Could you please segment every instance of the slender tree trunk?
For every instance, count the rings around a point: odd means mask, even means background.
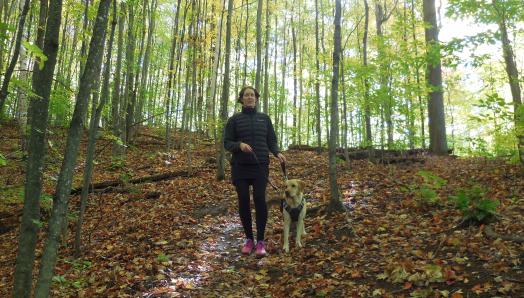
[[[422,148],[426,150],[426,144],[425,121],[425,111],[423,101],[423,99],[419,90],[421,85],[420,78],[420,65],[417,61],[415,64],[415,71],[417,91],[417,95],[419,106],[419,110],[421,126],[421,132]],[[416,12],[415,11],[415,0],[411,0],[411,18],[412,32],[413,44],[415,53],[415,57],[419,58],[418,57],[418,50],[416,34],[416,28],[415,26],[416,22],[415,17]]]
[[[108,13],[110,0],[101,0],[99,6],[90,44],[88,57],[86,61],[85,70],[81,79],[74,112],[67,138],[67,143],[61,170],[59,176],[53,202],[53,209],[49,224],[48,236],[44,247],[44,251],[42,256],[39,276],[35,290],[35,297],[48,297],[54,268],[56,262],[61,228],[66,215],[74,169],[76,162],[82,129],[83,129],[83,119],[87,109],[88,98],[95,82],[100,75],[100,71],[104,47],[104,43],[108,20]]]
[[[376,23],[378,43],[378,54],[380,79],[379,96],[383,109],[387,130],[387,145],[388,149],[391,149],[393,145],[393,133],[392,110],[391,96],[387,89],[388,83],[388,77],[386,74],[388,66],[386,63],[384,38],[383,31],[383,25],[389,18],[384,10],[385,8],[378,1],[375,6]]]
[[[226,41],[224,63],[224,71],[221,101],[220,114],[220,123],[219,128],[220,136],[218,139],[217,143],[219,154],[217,161],[217,174],[216,176],[218,181],[224,180],[225,176],[225,149],[223,143],[223,130],[224,124],[227,120],[227,110],[229,94],[229,88],[230,80],[229,76],[230,70],[230,63],[231,41],[231,20],[233,9],[233,0],[228,0],[228,9],[226,23]]]
[[[5,73],[1,88],[0,89],[0,120],[3,116],[3,110],[6,100],[9,93],[8,88],[10,80],[19,57],[22,38],[24,30],[24,26],[26,17],[29,10],[30,0],[25,0],[24,5],[21,12],[19,21],[18,26],[14,48],[14,52],[9,65]]]
[[[430,25],[425,27],[425,38],[430,52],[427,64],[427,80],[431,90],[429,94],[428,111],[429,119],[430,141],[430,149],[432,153],[439,155],[448,155],[444,110],[442,86],[442,75],[440,59],[440,52],[438,36],[438,31],[435,8],[435,0],[423,0],[424,21]]]
[[[269,0],[266,0],[266,23],[265,28],[266,26],[265,39],[265,54],[264,65],[265,63],[264,70],[264,81],[263,102],[263,113],[269,113],[269,97],[270,99],[269,92],[269,43],[270,21],[270,17]]]
[[[371,126],[370,97],[369,95],[370,89],[368,78],[366,74],[364,74],[364,108],[365,128],[366,142],[365,146],[369,148],[373,148],[373,142]],[[363,65],[366,69],[368,64],[367,59],[367,42],[368,38],[369,18],[369,7],[367,1],[368,0],[364,0],[365,12],[365,20],[363,42]]]
[[[512,47],[508,35],[504,8],[499,8],[498,0],[492,0],[493,5],[499,15],[498,22],[498,26],[501,33],[501,37],[504,61],[505,61],[505,68],[508,78],[513,101],[515,129],[518,143],[517,143],[520,161],[524,167],[524,109],[522,105],[522,96],[519,78],[519,75]]]
[[[111,65],[111,55],[114,37],[115,28],[117,23],[117,5],[116,0],[113,0],[113,19],[111,25],[111,31],[108,43],[103,79],[100,103],[96,106],[95,100],[93,100],[93,112],[91,116],[87,149],[86,156],[83,179],[83,185],[82,190],[79,216],[76,227],[75,242],[75,256],[79,258],[82,252],[81,247],[81,241],[83,220],[87,203],[93,168],[93,163],[95,152],[95,147],[98,129],[98,124],[100,120],[102,110],[109,97],[109,81]]]
[[[173,86],[175,82],[175,57],[177,50],[178,27],[180,10],[181,8],[180,6],[181,0],[178,0],[177,4],[176,9],[175,21],[172,34],[172,44],[170,54],[169,68],[168,75],[168,83],[166,101],[166,146],[167,150],[171,150],[171,122],[172,110],[171,106],[173,94]]]
[[[223,22],[225,10],[223,8],[222,10],[220,21],[217,31],[217,35],[214,47],[214,55],[212,59],[213,63],[208,90],[208,102],[209,104],[207,108],[208,118],[209,121],[212,125],[212,134],[215,141],[217,143],[216,136],[217,136],[216,129],[215,101],[216,95],[217,84],[217,80],[220,62],[222,31]],[[222,7],[226,6],[225,5],[225,0],[223,0]],[[211,135],[209,131],[208,130],[208,135]]]
[[[124,102],[122,107],[122,111],[125,112],[125,120],[121,123],[123,128],[122,132],[124,133],[123,139],[126,145],[131,141],[131,133],[134,116],[135,103],[136,97],[134,93],[135,65],[135,43],[134,20],[134,4],[127,4],[128,12],[128,30],[126,50],[126,62],[127,66],[126,73],[126,84],[124,94]]]
[[[334,33],[333,67],[331,95],[331,119],[330,124],[331,124],[329,144],[329,170],[330,192],[330,200],[328,208],[329,212],[345,209],[340,200],[340,195],[337,180],[337,171],[336,167],[337,159],[336,152],[339,128],[338,109],[338,97],[339,71],[341,47],[341,5],[340,0],[336,0],[335,18],[334,23],[335,28]]]
[[[13,297],[27,297],[31,296],[33,263],[35,256],[35,250],[37,239],[37,233],[40,227],[40,199],[42,184],[43,163],[45,155],[45,143],[47,127],[49,99],[58,50],[59,35],[62,7],[62,0],[52,1],[49,9],[50,15],[47,19],[45,35],[43,39],[43,52],[48,59],[41,71],[36,63],[33,70],[32,87],[34,93],[29,104],[30,126],[29,145],[24,196],[24,205],[20,231],[18,251],[14,276],[14,282]],[[41,10],[47,11],[47,1],[41,1]],[[42,30],[37,34],[43,34]]]
[[[316,40],[315,53],[315,83],[316,105],[316,123],[317,145],[317,153],[320,154],[322,145],[321,140],[321,113],[320,90],[320,70],[319,53],[320,49],[319,42],[319,18],[318,1],[320,0],[315,0],[315,15],[316,13],[315,22],[315,36]]]
[[[28,117],[28,93],[24,90],[18,90],[18,102],[16,116],[17,122],[19,127],[20,135],[20,148],[23,152],[27,151],[27,139],[28,133],[27,129]],[[30,73],[29,69],[30,67],[30,57],[24,47],[20,47],[20,65],[21,71],[18,77],[20,81],[28,81]],[[27,26],[26,40],[29,40],[31,33],[31,26]],[[32,21],[32,14],[28,22],[31,23]]]
[[[150,9],[149,10],[149,22],[147,39],[144,57],[143,62],[139,95],[138,102],[137,114],[135,118],[139,121],[142,121],[143,115],[144,103],[146,99],[146,92],[148,91],[147,84],[147,80],[149,75],[149,71],[151,51],[152,46],[153,42],[153,36],[155,28],[155,17],[158,0],[152,0]]]
[[[121,96],[121,79],[122,67],[123,45],[124,34],[125,14],[125,5],[121,2],[120,9],[121,12],[118,18],[118,31],[117,52],[117,56],[114,79],[114,83],[112,101],[111,100],[112,105],[111,109],[112,113],[112,131],[115,138],[112,147],[112,157],[115,158],[120,157],[123,153],[124,149],[123,144],[125,140],[121,138],[122,134],[122,120],[121,113],[123,113],[123,99]],[[116,14],[113,18],[117,18]]]
[[[297,45],[295,27],[295,22],[292,16],[291,23],[292,38],[293,54],[293,108],[292,112],[293,116],[293,120],[292,124],[294,129],[292,131],[292,141],[295,145],[297,142],[297,112],[298,108],[297,103],[297,95],[298,91],[297,90],[298,80],[297,75],[298,77],[297,70]]]
[[[248,52],[248,36],[249,30],[248,26],[249,20],[249,0],[246,0],[246,6],[245,11],[246,9],[246,15],[244,33],[244,47],[243,76],[243,86],[247,85],[246,84],[247,76],[247,68],[248,60],[247,62]]]
[[[256,70],[255,85],[255,89],[260,90],[260,85],[262,66],[262,14],[263,0],[258,0],[257,12],[256,31]]]

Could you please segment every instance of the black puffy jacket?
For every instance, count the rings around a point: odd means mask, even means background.
[[[240,150],[240,143],[242,142],[251,146],[261,164],[269,164],[269,152],[276,156],[280,152],[278,146],[275,132],[271,121],[268,115],[256,111],[256,109],[243,107],[241,112],[235,114],[229,118],[224,131],[224,148],[232,153],[232,163],[245,164],[256,164],[257,162],[252,153],[245,153]]]

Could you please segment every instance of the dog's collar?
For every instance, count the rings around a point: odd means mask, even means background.
[[[302,197],[301,203],[296,207],[292,208],[287,202],[286,200],[283,200],[283,207],[288,213],[291,217],[292,221],[294,222],[298,221],[298,217],[304,206],[305,202],[304,198]]]

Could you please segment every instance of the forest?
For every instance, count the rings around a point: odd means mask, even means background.
[[[522,103],[524,59],[524,0],[511,0],[38,0],[0,0],[0,297],[490,297],[523,297],[524,293],[524,110]],[[225,150],[224,136],[229,118],[246,112],[244,86],[257,91],[255,114],[267,114],[274,129],[279,155],[270,159],[265,197],[268,215],[264,241],[268,254],[261,258],[240,253],[245,237],[239,213],[238,189],[232,183],[236,152]],[[281,202],[286,201],[288,178],[301,180],[307,208],[301,247],[295,247],[295,224],[291,228],[289,253],[283,249],[285,226]]]

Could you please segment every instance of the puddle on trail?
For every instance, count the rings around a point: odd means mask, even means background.
[[[349,182],[347,189],[342,192],[342,202],[345,207],[350,211],[355,210],[356,206],[363,207],[369,207],[369,199],[372,193],[372,190],[366,188],[362,189],[362,186],[357,182],[353,180]]]
[[[210,273],[216,270],[221,270],[221,267],[232,261],[235,261],[242,256],[237,252],[242,240],[240,237],[242,230],[240,223],[232,215],[221,217],[216,220],[216,225],[201,227],[203,232],[198,239],[201,243],[193,255],[187,259],[187,264],[183,270],[179,266],[176,271],[170,268],[159,271],[159,273],[169,278],[159,281],[155,288],[151,289],[147,292],[142,294],[142,297],[180,297],[180,292],[182,292],[200,289],[209,277]]]

